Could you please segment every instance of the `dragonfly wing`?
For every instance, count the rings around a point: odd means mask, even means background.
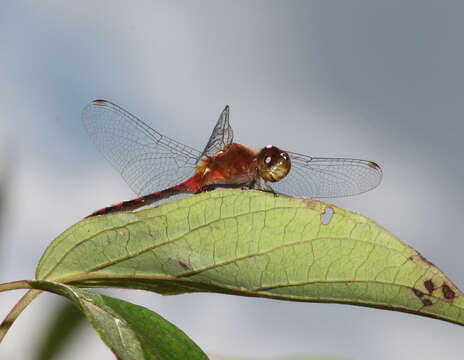
[[[229,123],[229,107],[227,104],[219,117],[207,144],[203,151],[196,161],[198,161],[205,156],[212,156],[222,149],[226,146],[232,143],[233,139],[233,130]]]
[[[200,152],[194,149],[169,138],[161,134],[122,108],[110,102],[103,100],[95,100],[85,107],[82,115],[85,126],[91,138],[107,160],[119,171],[124,179],[135,193],[139,195],[144,195],[173,186],[185,180],[194,174],[196,159],[200,156]]]
[[[319,198],[351,196],[369,191],[379,185],[382,179],[382,170],[376,163],[369,161],[356,159],[338,158],[319,158],[288,152],[291,160],[291,169],[288,175],[280,181],[275,183],[270,184],[274,191],[288,195]]]

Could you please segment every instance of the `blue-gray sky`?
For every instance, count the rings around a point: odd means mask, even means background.
[[[80,117],[83,106],[94,98],[105,98],[122,106],[165,134],[201,150],[223,105],[231,104],[231,121],[237,141],[254,146],[274,144],[292,151],[318,156],[367,158],[382,164],[385,179],[379,188],[363,195],[331,202],[371,217],[439,266],[460,288],[464,288],[462,260],[464,245],[461,233],[464,171],[462,153],[464,86],[463,1],[320,1],[76,1],[6,1],[0,13],[0,161],[8,162],[10,192],[1,255],[1,282],[32,277],[37,262],[46,245],[60,232],[94,210],[135,195],[98,152],[85,134]],[[117,293],[155,310],[186,331],[206,351],[219,354],[266,355],[297,353],[325,353],[359,359],[455,359],[462,356],[462,327],[405,314],[342,305],[293,303],[207,294],[166,297],[140,292]],[[30,359],[35,341],[56,300],[45,293],[18,320],[0,348],[0,358]],[[114,358],[90,329],[62,358]],[[19,297],[18,293],[0,294],[0,316],[4,316]]]

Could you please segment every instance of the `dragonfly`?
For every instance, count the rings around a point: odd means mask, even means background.
[[[378,186],[382,179],[382,171],[379,165],[372,161],[358,159],[314,157],[284,150],[272,145],[256,149],[234,142],[234,133],[229,121],[230,107],[226,106],[220,115],[209,139],[203,151],[199,151],[161,134],[127,111],[115,104],[105,100],[94,100],[84,108],[82,118],[91,139],[107,160],[115,167],[138,197],[105,207],[92,213],[88,217],[102,215],[122,211],[131,211],[178,194],[192,194],[224,187],[236,187],[246,189],[254,189],[301,197],[324,198],[343,197],[364,193]]]

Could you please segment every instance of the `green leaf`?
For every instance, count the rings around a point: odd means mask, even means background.
[[[98,294],[72,286],[44,281],[33,281],[29,283],[35,288],[53,292],[66,297],[81,309],[105,343],[119,359],[161,359],[166,360],[189,359],[208,359],[201,349],[178,328],[157,314],[143,307],[118,299]]]
[[[440,319],[464,325],[464,300],[462,292],[437,268],[416,251],[368,218],[332,205],[309,199],[294,198],[256,191],[219,190],[188,197],[150,209],[89,218],[81,221],[67,230],[51,243],[37,267],[37,279],[76,284],[80,286],[108,286],[146,289],[165,294],[205,291],[300,301],[345,303],[408,312]],[[331,217],[326,214],[331,209],[333,213]]]
[[[81,312],[72,304],[67,301],[65,304],[61,304],[60,308],[54,311],[53,317],[48,328],[43,328],[41,341],[38,348],[37,355],[37,359],[42,360],[50,360],[58,357],[62,349],[69,343],[76,332],[84,322],[85,318]]]
[[[327,355],[298,355],[290,356],[292,355],[287,356],[283,355],[284,356],[276,356],[263,358],[261,357],[247,357],[225,356],[211,356],[211,360],[342,360],[348,358],[344,358]]]

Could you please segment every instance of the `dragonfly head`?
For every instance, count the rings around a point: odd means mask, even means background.
[[[258,175],[267,181],[272,182],[276,182],[281,180],[287,175],[291,168],[291,161],[288,153],[272,145],[269,145],[260,150],[257,161]]]

